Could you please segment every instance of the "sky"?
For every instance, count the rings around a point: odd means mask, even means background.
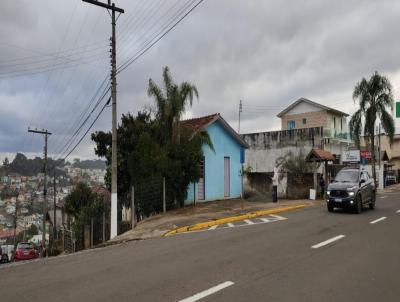
[[[364,77],[368,78],[376,71],[388,77],[393,86],[395,99],[400,99],[400,67],[398,63],[400,50],[399,1],[356,1],[348,0],[328,1],[204,0],[173,29],[148,50],[144,51],[150,44],[196,4],[199,0],[116,0],[116,5],[126,10],[117,20],[117,65],[135,61],[118,74],[118,116],[130,112],[134,114],[143,108],[153,106],[155,101],[146,95],[149,78],[161,84],[162,67],[168,66],[176,83],[188,81],[196,85],[200,96],[186,112],[185,119],[219,112],[235,130],[238,126],[239,101],[242,100],[241,133],[276,130],[280,127],[278,113],[301,96],[351,114],[356,108],[352,99],[353,87]],[[109,39],[111,32],[110,17],[105,9],[77,0],[2,0],[0,6],[0,132],[0,160],[21,151],[29,156],[42,155],[44,139],[41,135],[28,133],[28,127],[49,130],[52,134],[49,138],[49,155],[55,158],[64,158],[83,135],[109,97],[109,93],[99,99],[108,84],[100,85],[110,74]],[[109,131],[111,127],[111,107],[106,107],[88,134],[66,160],[78,157],[83,159],[96,158],[89,133],[100,130]],[[88,120],[74,140],[70,139],[89,114]]]

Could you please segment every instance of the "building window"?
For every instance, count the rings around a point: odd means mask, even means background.
[[[302,119],[302,124],[305,125],[306,125],[307,121],[307,119],[305,118]]]
[[[341,118],[340,122],[341,120],[341,132],[343,129],[343,119]]]
[[[294,120],[290,120],[289,122],[288,120],[288,130],[296,129],[295,128],[295,121]]]
[[[336,117],[333,117],[333,128],[336,129]]]

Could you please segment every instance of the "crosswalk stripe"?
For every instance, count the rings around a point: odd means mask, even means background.
[[[230,223],[228,223],[226,224],[230,227],[234,227],[234,224]]]
[[[250,220],[247,219],[243,221],[250,225],[253,224],[254,224],[254,222]]]
[[[264,222],[271,222],[271,220],[267,218],[258,218]]]
[[[212,226],[208,229],[211,230],[215,230],[218,226],[219,225],[215,225],[213,226]]]

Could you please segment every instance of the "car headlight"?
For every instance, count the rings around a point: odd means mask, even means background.
[[[326,193],[329,197],[330,194],[330,190],[327,190]]]
[[[350,192],[348,192],[349,197],[350,196],[354,196],[355,193],[352,191]]]

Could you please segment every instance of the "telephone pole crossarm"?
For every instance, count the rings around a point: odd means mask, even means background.
[[[116,7],[113,5],[111,5],[97,1],[93,0],[83,0],[81,1],[86,2],[92,4],[108,9],[116,11],[120,13],[124,13],[124,9]]]

